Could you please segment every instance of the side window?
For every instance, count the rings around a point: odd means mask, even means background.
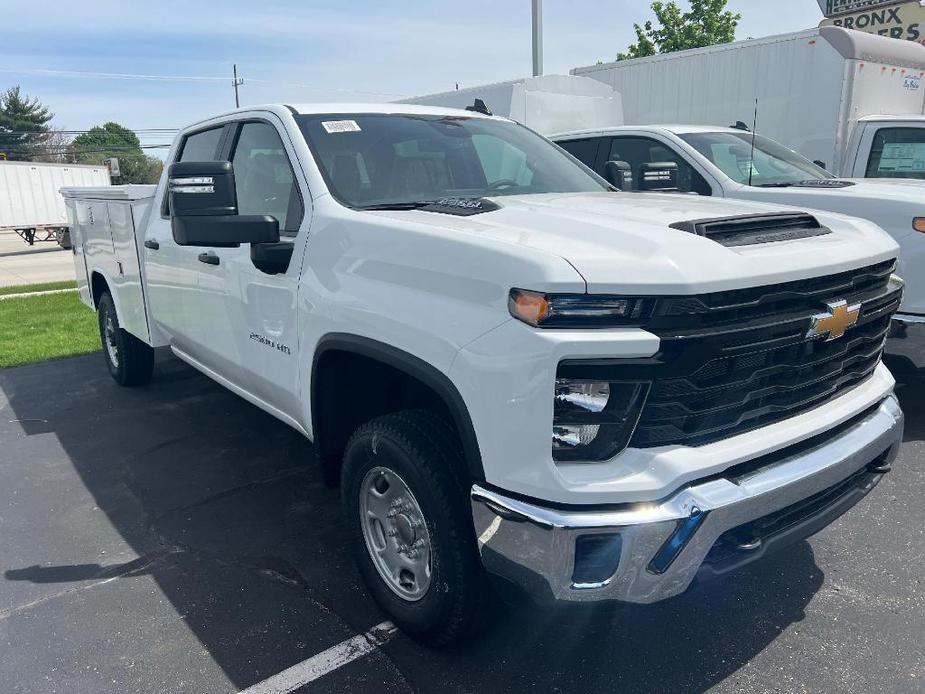
[[[866,173],[866,177],[881,178],[925,178],[925,129],[915,128],[880,128],[874,136]]]
[[[471,139],[482,167],[486,181],[489,186],[505,181],[509,181],[518,186],[529,186],[533,180],[534,172],[528,164],[525,153],[511,144],[492,135],[482,134],[474,134]]]
[[[182,162],[197,161],[211,161],[216,160],[218,144],[221,138],[222,131],[222,127],[218,127],[188,136],[184,141],[178,161]]]
[[[563,141],[556,143],[587,166],[594,169],[596,156],[600,139],[598,138],[589,138]]]
[[[239,215],[272,215],[278,220],[281,235],[294,236],[298,230],[303,214],[302,201],[286,151],[277,131],[271,124],[260,122],[246,122],[241,128],[232,159],[234,167]]]
[[[643,164],[661,162],[675,162],[678,166],[678,185],[681,192],[691,192],[708,196],[712,194],[712,190],[706,180],[683,158],[673,150],[655,139],[635,136],[622,136],[612,138],[608,161],[625,161],[630,165],[634,181],[641,180],[641,168]]]
[[[184,140],[180,148],[180,155],[175,161],[179,162],[198,161],[212,161],[217,159],[219,142],[220,142],[224,125],[189,135]],[[165,218],[169,216],[169,195],[165,192],[161,207],[161,215]]]

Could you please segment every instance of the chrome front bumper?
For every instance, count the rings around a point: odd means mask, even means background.
[[[699,571],[711,569],[707,559],[715,545],[759,519],[767,519],[815,496],[822,506],[804,524],[807,531],[793,540],[812,534],[839,515],[876,484],[895,457],[902,439],[904,420],[896,398],[892,394],[864,416],[825,435],[757,461],[756,465],[736,466],[720,477],[689,485],[664,501],[599,510],[559,510],[526,502],[474,485],[471,494],[472,512],[482,560],[487,571],[520,586],[538,600],[588,601],[609,599],[647,604],[671,597],[686,590]],[[576,577],[576,540],[583,546],[611,547],[613,572],[589,582]],[[830,499],[840,493],[841,483],[856,477],[864,482],[848,495]],[[747,542],[735,546],[745,557],[761,544]],[[603,536],[590,543],[578,539],[596,535]]]

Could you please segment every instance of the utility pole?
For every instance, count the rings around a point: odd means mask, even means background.
[[[237,69],[236,63],[233,66],[233,83],[235,98],[235,106],[237,109],[240,105],[239,100],[239,94],[238,87],[243,84],[244,81],[243,78],[238,78]]]
[[[539,76],[543,74],[542,13],[542,0],[532,0],[532,50],[533,76]]]

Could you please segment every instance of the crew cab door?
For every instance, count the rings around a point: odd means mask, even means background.
[[[306,212],[307,188],[296,178],[295,155],[285,130],[272,114],[264,114],[258,119],[244,119],[231,123],[220,157],[233,163],[239,215],[271,215],[279,221],[280,241],[272,250],[285,259],[281,265],[269,266],[254,257],[258,244],[242,244],[235,248],[196,248],[198,284],[196,300],[198,354],[203,364],[230,383],[277,410],[294,417],[299,412],[297,291],[304,244],[310,217]]]
[[[167,166],[154,201],[161,209],[151,211],[142,250],[146,276],[147,295],[151,309],[151,320],[164,335],[171,346],[197,359],[201,359],[201,340],[202,328],[199,307],[199,255],[204,249],[180,246],[174,240],[171,227],[167,178]],[[226,134],[225,125],[217,125],[189,133],[183,137],[170,163],[188,161],[213,161],[218,159]]]

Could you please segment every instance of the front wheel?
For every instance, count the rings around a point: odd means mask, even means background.
[[[113,300],[109,292],[104,292],[98,303],[98,316],[100,336],[104,355],[110,374],[116,382],[123,386],[129,387],[143,385],[149,381],[152,375],[154,360],[153,348],[120,327]]]
[[[344,502],[362,576],[374,598],[400,628],[414,638],[433,646],[445,645],[471,634],[483,621],[490,594],[478,554],[464,481],[460,477],[463,463],[458,442],[452,430],[443,421],[426,412],[412,411],[386,415],[361,426],[346,445],[341,483]]]

